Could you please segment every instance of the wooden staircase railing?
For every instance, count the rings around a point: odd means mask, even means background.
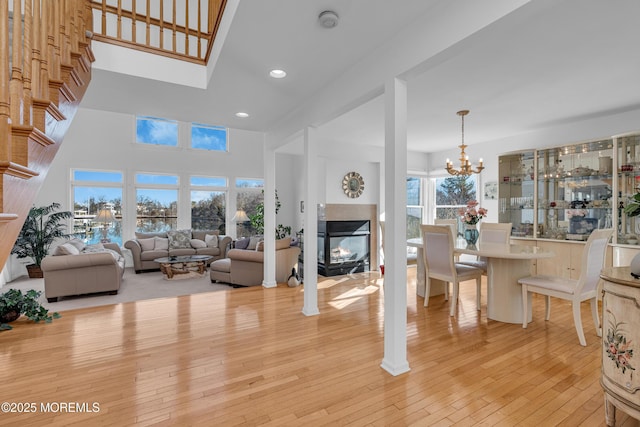
[[[91,64],[94,60],[88,36],[91,32],[92,22],[90,0],[0,0],[0,139],[0,240],[0,266],[6,263],[23,222],[45,178],[51,164],[91,79]]]
[[[176,0],[166,1],[148,0],[144,1],[108,0],[92,0],[91,5],[97,17],[94,40],[200,64],[206,64],[210,56],[215,36],[226,4],[226,0]]]

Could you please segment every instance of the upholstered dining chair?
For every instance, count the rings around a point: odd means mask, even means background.
[[[434,225],[447,225],[450,227],[453,239],[454,247],[458,236],[458,223],[457,219],[440,219],[436,218],[435,220],[434,218]],[[455,253],[454,258],[456,262],[459,260],[459,255]]]
[[[454,246],[452,234],[448,225],[421,225],[426,282],[424,306],[428,306],[431,279],[441,280],[446,282],[445,291],[445,300],[448,296],[448,282],[452,283],[452,294],[450,300],[450,316],[454,316],[456,312],[456,308],[459,292],[459,283],[468,280],[475,279],[477,291],[476,306],[480,311],[481,282],[482,270],[475,267],[459,264],[454,261]]]
[[[586,243],[582,255],[580,276],[577,280],[560,277],[541,275],[530,276],[517,280],[522,286],[523,316],[523,328],[527,328],[528,298],[528,293],[538,293],[546,296],[546,320],[550,320],[550,296],[572,301],[573,317],[575,326],[581,346],[586,346],[586,341],[583,330],[580,309],[582,301],[590,300],[592,314],[598,337],[601,336],[600,322],[598,317],[597,286],[600,279],[600,272],[604,265],[607,244],[613,232],[612,229],[593,230]]]
[[[478,241],[481,246],[483,243],[490,244],[509,244],[512,226],[512,223],[496,223],[482,222],[480,224],[480,228]],[[483,270],[483,274],[487,275],[487,259],[484,257],[477,257],[476,260],[468,260],[458,261],[462,264],[468,265],[479,268]]]

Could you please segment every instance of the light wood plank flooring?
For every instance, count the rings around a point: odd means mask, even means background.
[[[448,304],[442,296],[432,297],[428,309],[415,294],[415,268],[409,268],[408,303],[408,356],[411,372],[395,377],[380,368],[383,352],[383,280],[377,272],[323,279],[319,285],[319,316],[302,316],[303,287],[250,288],[63,312],[63,317],[47,325],[17,321],[13,331],[0,332],[1,401],[36,405],[34,413],[0,413],[0,425],[51,426],[201,425],[206,426],[444,426],[448,425],[517,426],[604,426],[603,393],[599,384],[600,364],[599,341],[593,327],[588,304],[582,305],[588,347],[580,347],[572,322],[570,305],[554,299],[551,322],[544,322],[544,299],[534,296],[534,320],[528,328],[486,320],[486,290],[480,314],[475,309],[474,282],[463,283],[457,317],[448,317]],[[59,406],[69,402],[88,405],[95,412],[74,408],[80,412],[62,412]],[[618,426],[638,426],[638,422],[618,411]]]

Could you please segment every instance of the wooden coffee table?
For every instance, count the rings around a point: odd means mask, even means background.
[[[187,255],[185,256],[173,256],[154,259],[154,261],[160,264],[161,272],[166,275],[169,280],[176,274],[185,274],[196,270],[199,274],[203,275],[206,269],[206,262],[210,260],[213,256],[203,255]]]

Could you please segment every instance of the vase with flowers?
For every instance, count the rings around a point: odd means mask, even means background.
[[[464,237],[468,245],[475,245],[479,236],[477,225],[479,222],[487,213],[487,209],[477,206],[480,204],[475,200],[473,200],[468,202],[465,208],[460,208],[459,213],[461,220],[465,225]]]

